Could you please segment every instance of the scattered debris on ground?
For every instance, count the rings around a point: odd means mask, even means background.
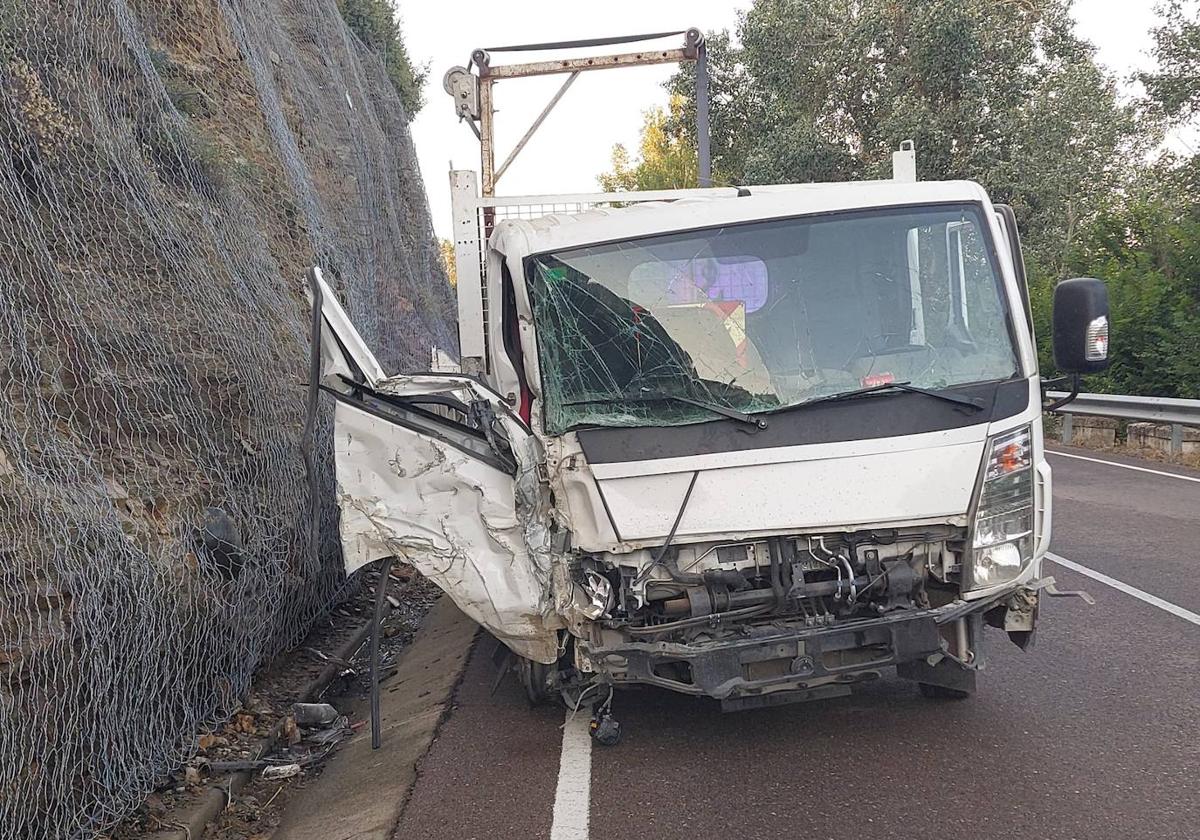
[[[372,617],[378,570],[367,570],[353,593],[316,625],[299,647],[278,659],[258,675],[243,708],[221,727],[199,735],[195,757],[162,782],[137,811],[107,836],[112,840],[149,840],[171,830],[180,831],[211,789],[218,786],[227,788],[233,773],[251,771],[252,778],[204,836],[221,840],[265,840],[270,837],[285,802],[321,771],[322,765],[344,739],[369,723],[366,699],[369,691],[368,644],[364,641],[345,662],[334,653],[348,645]],[[384,620],[380,648],[380,681],[395,673],[397,658],[410,642],[440,591],[409,566],[395,563],[390,574],[388,601],[391,609]],[[338,666],[334,678],[318,697],[301,697],[330,664]],[[255,754],[265,738],[275,741],[273,748],[259,758]]]

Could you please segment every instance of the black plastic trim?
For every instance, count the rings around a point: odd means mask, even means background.
[[[517,469],[515,461],[507,461],[496,454],[481,431],[443,418],[410,405],[402,406],[375,398],[370,403],[361,396],[350,396],[322,385],[321,389],[327,392],[340,402],[412,432],[433,438],[462,452],[510,476],[515,476]],[[478,448],[473,447],[478,442]]]
[[[623,673],[613,675],[617,682],[650,684],[687,694],[713,697],[721,699],[805,684],[816,679],[854,675],[913,662],[924,662],[927,656],[942,652],[939,626],[960,618],[975,615],[1011,595],[1011,591],[973,602],[957,601],[939,608],[897,611],[878,618],[852,621],[814,628],[779,628],[778,632],[690,644],[628,641],[608,646],[589,646],[587,653],[597,662],[614,655],[625,661]],[[803,669],[789,674],[753,680],[744,678],[742,667],[745,663],[795,656],[799,653]],[[882,645],[881,655],[877,660],[835,667],[822,664],[823,651],[860,648],[866,645]],[[684,684],[655,673],[656,663],[687,662],[694,681]],[[787,650],[799,643],[804,649]]]
[[[951,404],[922,394],[887,391],[851,400],[822,403],[771,414],[769,428],[749,434],[743,424],[730,420],[717,420],[682,426],[581,429],[576,433],[589,464],[618,463],[737,451],[884,438],[961,428],[1000,420],[1020,414],[1029,407],[1029,386],[1027,380],[1017,379],[946,389],[957,395],[984,400],[985,410],[969,413]]]

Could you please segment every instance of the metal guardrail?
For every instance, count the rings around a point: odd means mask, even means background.
[[[1073,429],[1073,415],[1109,417],[1128,420],[1150,422],[1171,426],[1171,452],[1176,455],[1183,451],[1183,426],[1200,426],[1200,400],[1119,395],[1081,393],[1071,402],[1055,413],[1063,416],[1062,439],[1063,444],[1070,445]],[[1047,398],[1058,399],[1068,396],[1066,392],[1048,392]]]

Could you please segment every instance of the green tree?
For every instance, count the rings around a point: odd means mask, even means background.
[[[1195,158],[1183,164],[1167,159],[1147,168],[1121,204],[1102,213],[1084,229],[1067,268],[1071,274],[1104,278],[1109,290],[1112,319],[1113,367],[1090,382],[1088,387],[1115,392],[1200,398],[1200,204],[1196,193],[1198,166]]]
[[[679,134],[668,131],[670,120],[681,118],[684,100],[677,96],[671,98],[668,110],[653,108],[646,112],[642,129],[638,160],[631,160],[628,150],[621,143],[614,146],[612,153],[612,170],[599,176],[600,186],[607,191],[677,189],[698,186],[698,164],[696,147]]]
[[[439,237],[438,242],[439,252],[444,265],[449,283],[452,288],[456,288],[457,284],[456,254],[454,243],[450,240]]]
[[[1145,86],[1150,99],[1169,120],[1185,120],[1200,113],[1200,7],[1195,7],[1191,16],[1182,0],[1171,0],[1160,8],[1164,16],[1163,24],[1153,30],[1154,44],[1152,51],[1158,66],[1154,71],[1142,73],[1138,76]]]
[[[410,118],[424,106],[423,87],[428,75],[428,67],[414,65],[403,40],[394,0],[338,0],[338,7],[348,27],[367,47],[379,56],[392,83],[398,92]]]
[[[1194,152],[1189,156],[1161,155],[1151,163],[1139,162],[1132,180],[1107,207],[1082,226],[1067,263],[1067,273],[1104,278],[1108,287],[1112,309],[1113,365],[1105,374],[1090,379],[1088,387],[1118,392],[1192,398],[1200,397],[1200,158]],[[1142,110],[1141,131],[1147,143],[1157,142],[1163,124],[1182,124],[1200,113],[1200,3],[1171,2],[1161,7],[1163,23],[1153,30],[1155,69],[1139,75],[1147,91]]]

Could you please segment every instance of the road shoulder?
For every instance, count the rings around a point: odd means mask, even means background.
[[[284,814],[274,840],[389,840],[417,775],[417,765],[433,740],[451,702],[453,693],[466,664],[478,626],[459,611],[450,599],[442,597],[433,608],[414,641],[398,662],[398,673],[383,686],[381,700],[382,748],[372,751],[368,726],[343,745],[321,775]]]
[[[1187,477],[1200,477],[1200,460],[1193,464],[1189,461],[1195,456],[1184,456],[1187,460],[1174,460],[1164,457],[1155,457],[1143,450],[1133,450],[1113,448],[1100,449],[1075,446],[1065,446],[1055,441],[1046,440],[1046,449],[1048,453],[1107,463],[1112,465],[1132,467]]]

